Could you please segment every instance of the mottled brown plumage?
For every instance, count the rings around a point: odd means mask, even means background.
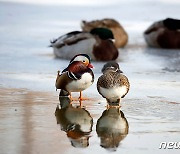
[[[120,74],[117,70],[116,72],[114,71],[106,71],[104,75],[103,73],[103,75],[99,77],[97,84],[97,88],[99,93],[102,95],[100,91],[100,87],[107,88],[107,89],[110,88],[121,86],[126,86],[127,88],[127,92],[120,98],[126,97],[124,96],[128,93],[130,86],[129,82],[127,77],[121,73]]]
[[[97,85],[97,89],[100,94],[105,98],[106,98],[109,104],[116,103],[114,104],[119,104],[120,99],[125,97],[125,95],[129,92],[130,84],[127,77],[126,76],[121,73],[123,72],[119,69],[119,65],[115,62],[110,62],[106,64],[105,64],[103,68],[103,75],[98,78]]]
[[[117,48],[123,47],[127,44],[128,40],[128,35],[122,25],[117,21],[113,19],[107,18],[99,20],[87,21],[83,20],[81,24],[81,29],[82,27],[83,31],[88,32],[92,30],[94,28],[102,27],[107,28],[111,30],[114,36],[115,40],[115,42],[114,43]]]

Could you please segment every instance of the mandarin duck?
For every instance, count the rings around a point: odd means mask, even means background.
[[[60,89],[64,91],[67,91],[70,96],[71,101],[72,99],[71,92],[80,92],[80,96],[79,98],[81,102],[82,98],[82,91],[86,89],[90,86],[91,86],[94,81],[94,75],[91,69],[93,66],[91,63],[90,57],[86,54],[78,54],[71,59],[70,63],[67,68],[64,69],[60,75],[59,71],[57,75],[56,84],[55,82],[56,89]]]
[[[106,28],[96,28],[94,29],[93,29],[89,32],[75,31],[68,33],[52,41],[50,47],[53,47],[53,50],[56,57],[61,58],[67,59],[71,59],[71,57],[76,55],[82,52],[89,55],[92,59],[92,60],[99,61],[108,61],[117,59],[118,55],[118,50],[114,45],[112,41],[114,38],[112,31]]]
[[[128,79],[123,73],[120,69],[118,63],[111,61],[113,62],[110,62],[106,63],[102,69],[103,75],[102,75],[98,78],[97,85],[97,89],[99,93],[100,94],[105,98],[107,99],[108,106],[119,106],[121,98],[124,98],[127,93],[128,93],[130,86]]]
[[[71,101],[68,97],[61,96],[59,99],[60,103],[61,104],[57,106],[55,112],[56,119],[58,124],[61,126],[61,130],[65,131],[67,136],[70,140],[72,146],[77,147],[87,147],[89,144],[89,140],[90,134],[92,130],[93,123],[93,119],[88,111],[83,108],[76,107],[72,106]]]
[[[99,27],[107,28],[111,30],[114,36],[115,41],[114,43],[117,48],[119,48],[123,47],[127,44],[128,40],[128,35],[127,33],[119,22],[114,19],[106,18],[104,19],[99,20],[87,21],[83,20],[81,23],[81,27],[83,31],[88,32],[95,28],[101,28]]]

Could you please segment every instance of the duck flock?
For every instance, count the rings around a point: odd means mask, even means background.
[[[82,91],[86,89],[92,85],[94,81],[94,74],[92,70],[93,66],[91,63],[91,60],[96,61],[104,61],[108,62],[102,67],[102,75],[98,79],[97,84],[97,89],[100,95],[107,100],[108,106],[120,106],[121,99],[125,97],[128,92],[129,92],[130,84],[127,77],[123,73],[120,69],[119,64],[115,61],[118,57],[119,54],[118,49],[123,47],[127,44],[128,40],[128,36],[126,32],[119,22],[113,19],[101,19],[103,20],[86,21],[82,21],[81,25],[82,31],[73,31],[63,35],[56,39],[52,40],[50,45],[53,49],[54,53],[56,57],[66,59],[70,59],[70,63],[62,72],[58,71],[55,85],[56,89],[60,89],[60,96],[69,95],[71,101],[72,103],[73,99],[71,93],[74,92],[79,92],[80,94],[79,99],[81,107],[83,98],[82,95]],[[153,23],[144,33],[144,38],[148,46],[153,47],[173,49],[180,49],[180,20],[169,18]]]
[[[60,89],[59,99],[60,103],[56,108],[55,113],[57,124],[60,124],[61,130],[65,131],[73,147],[88,147],[93,125],[93,119],[89,112],[84,107],[82,103],[85,99],[82,94],[82,91],[90,87],[94,82],[95,77],[92,69],[93,67],[91,60],[96,61],[105,61],[105,63],[101,70],[102,74],[97,80],[96,86],[98,93],[107,101],[107,107],[103,112],[101,116],[97,121],[96,128],[97,135],[100,139],[100,143],[101,147],[111,150],[116,151],[117,148],[122,140],[127,136],[129,129],[128,122],[124,114],[120,109],[121,101],[128,93],[130,88],[130,83],[127,77],[123,73],[119,65],[116,61],[119,55],[118,48],[124,47],[128,41],[128,35],[122,26],[115,19],[103,19],[101,20],[95,20],[90,22],[84,21],[81,22],[82,31],[76,31],[70,32],[51,41],[51,47],[53,48],[55,56],[62,59],[69,59],[70,61],[67,67],[62,72],[58,71],[55,85],[56,89]],[[180,48],[180,20],[172,19],[169,18],[164,20],[153,23],[144,33],[144,38],[146,41],[148,46],[152,47],[176,49]],[[79,94],[78,101],[79,99],[79,105],[75,107],[72,102],[78,98],[72,98],[72,92],[78,92]]]

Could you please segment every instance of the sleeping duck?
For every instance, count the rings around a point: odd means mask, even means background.
[[[107,28],[111,30],[113,33],[115,40],[115,42],[114,43],[117,48],[123,47],[127,44],[128,40],[128,36],[126,32],[122,26],[121,27],[120,23],[113,19],[105,18],[106,19],[99,20],[87,21],[83,20],[81,24],[81,27],[83,31],[88,32],[94,28],[101,27]]]
[[[75,31],[68,33],[52,41],[50,47],[53,47],[54,53],[56,57],[67,59],[71,59],[74,56],[80,53],[87,54],[91,57],[92,60],[101,61],[106,61],[115,60],[118,56],[118,50],[114,45],[112,41],[114,38],[112,31],[106,28],[96,28],[94,29],[93,29],[89,32]]]
[[[173,19],[171,18],[167,18],[167,19],[160,21],[158,21],[152,24],[144,33],[144,37],[147,44],[152,47],[166,48],[173,49],[180,49],[180,20]]]

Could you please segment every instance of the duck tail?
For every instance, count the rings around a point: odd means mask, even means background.
[[[58,70],[57,73],[57,80],[60,76],[60,70]]]
[[[49,45],[47,46],[49,47],[53,47],[53,45],[51,44]]]
[[[56,81],[55,85],[56,87],[56,84],[60,76],[60,70],[58,70],[57,73]],[[57,92],[57,87],[56,90]]]
[[[50,40],[50,44],[51,43],[48,47],[53,47],[53,44],[58,40],[56,39],[52,39],[54,40]]]
[[[84,21],[83,19],[81,22],[81,27],[84,28],[86,23],[85,19]]]
[[[50,40],[50,42],[51,44],[47,46],[49,47],[53,47],[53,41]]]

